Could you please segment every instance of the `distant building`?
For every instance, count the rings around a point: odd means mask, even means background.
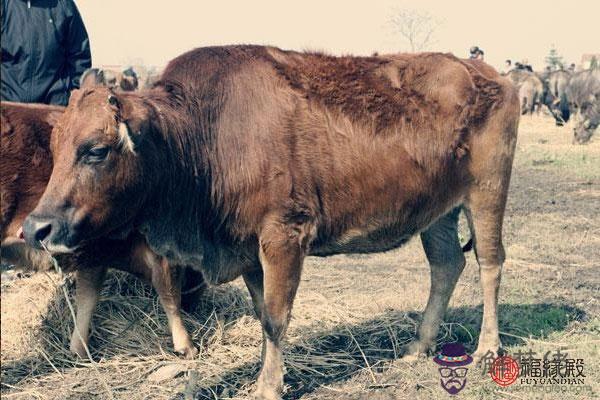
[[[580,65],[582,69],[589,69],[594,63],[594,58],[595,60],[595,65],[598,66],[600,65],[600,53],[593,54],[591,53],[589,54],[584,54],[582,55]]]

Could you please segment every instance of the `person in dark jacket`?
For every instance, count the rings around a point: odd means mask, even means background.
[[[73,0],[2,0],[1,53],[1,96],[2,100],[30,103],[34,102],[61,105],[67,105],[71,90],[79,87],[79,78],[85,70],[91,67],[91,54],[88,36],[80,14]]]

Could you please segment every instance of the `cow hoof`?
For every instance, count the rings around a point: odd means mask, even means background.
[[[401,360],[408,363],[414,363],[419,360],[426,358],[431,351],[433,346],[423,343],[419,341],[413,341],[401,348]]]
[[[82,342],[78,340],[74,341],[72,341],[70,345],[70,352],[80,358],[88,358],[86,349]]]
[[[199,352],[197,348],[191,345],[180,349],[176,349],[175,352],[176,353],[183,358],[189,360],[193,359],[197,356]]]
[[[257,389],[255,390],[253,394],[253,398],[256,400],[282,400],[282,398],[278,391],[271,388],[268,388],[263,385],[258,385]]]
[[[259,400],[278,400],[282,399],[281,395],[283,391],[283,376],[279,377],[273,376],[268,374],[263,370],[260,375],[258,379],[256,384],[256,388],[253,394],[253,398]]]
[[[488,359],[493,360],[501,354],[501,346],[497,345],[485,346],[479,345],[476,351],[472,354],[473,360],[476,365],[483,365],[481,362]]]

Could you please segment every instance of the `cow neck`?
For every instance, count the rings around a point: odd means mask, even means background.
[[[209,181],[202,155],[198,149],[204,148],[201,135],[191,118],[182,118],[180,110],[168,110],[158,114],[153,123],[152,136],[159,161],[150,166],[158,178],[154,187],[149,194],[140,223],[140,229],[147,238],[152,248],[160,254],[169,258],[188,261],[199,256],[206,241],[211,239],[208,206]],[[169,118],[172,114],[177,118]]]

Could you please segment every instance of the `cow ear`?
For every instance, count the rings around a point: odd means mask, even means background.
[[[81,89],[88,88],[94,88],[92,87],[102,86],[102,71],[97,68],[89,68],[81,75],[79,84]]]
[[[119,119],[118,130],[120,140],[125,146],[125,148],[133,151],[139,144],[142,139],[144,134],[149,128],[150,124],[147,110],[141,105],[124,96],[119,101],[120,121]]]
[[[49,125],[53,127],[57,125],[64,112],[61,109],[60,111],[56,110],[58,111],[53,111],[48,113],[46,117],[46,121]]]

